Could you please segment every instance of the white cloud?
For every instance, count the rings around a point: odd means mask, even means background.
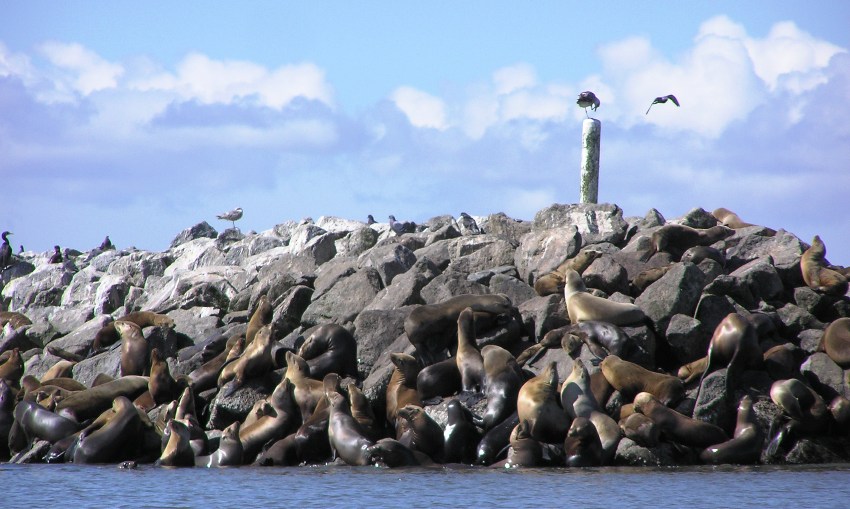
[[[493,80],[495,87],[495,93],[499,95],[508,94],[517,90],[531,88],[537,84],[536,72],[534,68],[528,64],[523,63],[499,69],[493,73]]]
[[[411,87],[404,86],[398,88],[392,93],[391,98],[397,108],[405,114],[412,125],[418,127],[441,129],[447,129],[446,110],[445,104],[441,99]]]
[[[117,87],[118,79],[124,72],[123,66],[109,62],[98,55],[79,44],[75,43],[46,42],[39,47],[41,52],[54,66],[67,72],[71,75],[62,77],[68,80],[71,87],[85,96],[97,91]]]

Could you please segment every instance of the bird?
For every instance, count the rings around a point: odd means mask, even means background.
[[[646,113],[647,115],[654,104],[664,104],[669,100],[673,103],[679,108],[680,104],[676,97],[672,94],[669,94],[665,96],[656,97],[647,110]]]
[[[0,237],[2,237],[3,242],[0,246],[0,270],[4,269],[11,264],[12,258],[12,249],[7,237],[8,235],[12,235],[12,233],[8,231],[4,231]]]
[[[371,214],[370,213],[367,217],[367,221],[366,224],[369,225],[375,224],[376,222]]]
[[[395,232],[397,236],[404,233],[404,225],[400,222],[397,221],[394,215],[389,215],[389,225],[391,230]]]
[[[60,246],[56,245],[55,247],[54,245],[54,252],[50,259],[49,259],[48,263],[53,264],[58,263],[62,263],[63,259],[61,251]]]
[[[457,221],[463,232],[467,231],[472,234],[480,234],[481,232],[475,220],[471,216],[464,212],[460,212],[460,219]]]
[[[243,214],[243,210],[240,206],[230,211],[217,215],[217,219],[227,220],[231,221],[233,225],[233,228],[235,228],[235,221],[241,219]]]
[[[110,239],[108,235],[107,235],[104,240],[100,246],[100,250],[104,251],[106,250],[115,249],[115,248]]]
[[[601,105],[600,100],[596,97],[594,93],[590,91],[585,91],[580,93],[577,100],[577,104],[581,107],[585,109],[586,116],[590,117],[587,114],[587,108],[590,107],[594,112]]]

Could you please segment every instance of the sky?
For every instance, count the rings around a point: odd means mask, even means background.
[[[183,229],[205,220],[221,232],[231,225],[215,215],[242,206],[241,231],[263,231],[286,221],[329,216],[423,221],[442,214],[483,216],[500,212],[525,221],[553,203],[578,203],[583,109],[575,104],[579,92],[592,89],[602,104],[592,115],[602,122],[599,202],[619,204],[626,216],[643,216],[653,207],[671,220],[695,208],[729,208],[747,222],[785,229],[807,242],[820,234],[830,263],[850,266],[850,121],[850,1],[603,2],[591,11],[586,2],[446,1],[286,2],[288,1],[30,1],[0,3],[0,230],[11,230],[14,250],[51,251],[54,244],[87,252],[109,235],[115,245],[162,252]],[[645,112],[654,97],[673,93],[682,105],[660,104]]]

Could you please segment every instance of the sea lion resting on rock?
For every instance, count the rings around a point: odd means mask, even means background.
[[[850,367],[850,318],[843,317],[835,320],[826,328],[820,342],[819,350],[823,351],[837,364],[843,369]]]
[[[644,261],[648,260],[654,254],[658,252],[667,252],[673,257],[674,261],[678,261],[686,250],[695,246],[707,246],[724,239],[734,234],[734,230],[728,227],[720,225],[705,229],[699,229],[680,224],[668,223],[661,227],[652,234],[651,243],[652,247],[644,257]]]
[[[727,395],[731,395],[731,390],[734,389],[743,370],[748,367],[757,368],[762,366],[763,356],[755,329],[751,323],[742,316],[736,313],[729,313],[717,326],[710,341],[708,352],[708,361],[700,381],[700,385],[707,375],[714,371],[723,367],[727,367],[726,386]]]
[[[139,311],[130,313],[119,319],[121,321],[130,322],[135,324],[142,328],[153,326],[162,326],[172,328],[175,326],[174,320],[166,315],[148,311]],[[103,326],[98,332],[95,337],[91,347],[91,352],[95,353],[106,347],[118,341],[120,337],[114,326],[114,321]]]
[[[666,406],[651,394],[647,392],[641,392],[635,397],[634,404],[635,411],[639,412],[653,420],[667,438],[672,441],[686,446],[705,447],[727,441],[728,437],[722,429],[710,423],[688,417]]]
[[[581,274],[603,253],[592,249],[582,249],[576,256],[565,261],[554,270],[538,278],[534,283],[534,289],[538,296],[544,296],[563,293],[566,280],[566,270],[573,270]]]
[[[605,358],[600,365],[602,372],[611,385],[622,393],[627,402],[641,392],[649,392],[667,406],[674,405],[684,398],[685,393],[684,384],[679,378],[664,374],[650,371],[636,364],[624,360],[612,355]]]
[[[576,271],[568,270],[566,274],[566,283],[564,292],[566,306],[570,321],[574,324],[584,321],[604,321],[620,326],[644,322],[647,318],[644,312],[635,304],[615,302],[589,293],[581,277]]]
[[[842,296],[846,294],[848,289],[848,280],[844,275],[832,269],[828,268],[828,263],[825,257],[826,253],[826,248],[820,237],[816,235],[813,239],[810,248],[805,251],[801,257],[800,264],[803,279],[807,286],[815,291],[835,296]]]
[[[306,339],[297,352],[309,364],[311,376],[317,379],[321,379],[328,373],[336,373],[342,376],[357,377],[357,344],[355,339],[348,330],[337,324],[323,324],[307,331]]]

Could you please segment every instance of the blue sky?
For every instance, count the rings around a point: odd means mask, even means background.
[[[240,205],[245,211],[241,229],[261,231],[288,220],[333,215],[362,220],[368,215],[418,221],[444,214],[503,212],[521,220],[552,204],[577,202],[581,123],[585,114],[574,102],[581,90],[594,90],[603,103],[594,116],[603,123],[599,200],[619,204],[627,215],[641,216],[654,206],[670,220],[695,207],[728,207],[747,221],[787,229],[805,241],[821,234],[833,263],[850,266],[850,216],[845,211],[850,182],[850,2],[606,2],[590,13],[585,2],[53,2],[32,1],[0,3],[0,226],[28,250],[47,251],[55,244],[88,251],[108,234],[118,246],[162,251],[181,230],[204,220],[221,230],[230,225],[214,215]],[[674,92],[683,106],[661,105],[644,114],[653,97]]]

